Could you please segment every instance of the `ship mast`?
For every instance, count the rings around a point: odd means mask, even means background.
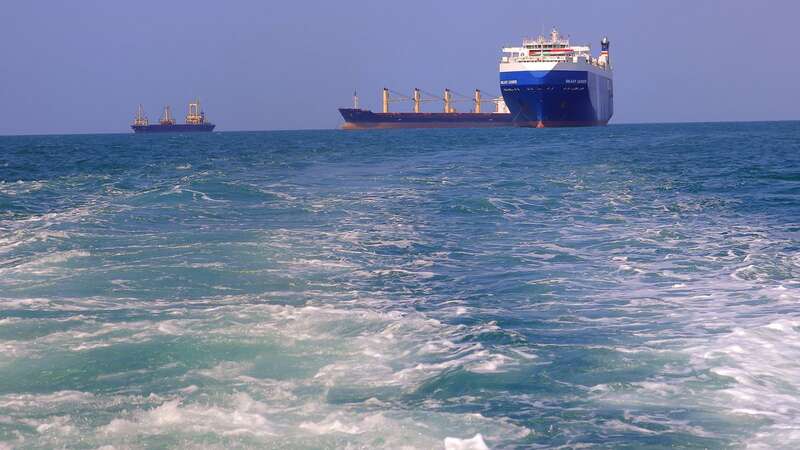
[[[163,125],[174,125],[176,121],[172,118],[171,113],[171,109],[169,105],[166,105],[162,116],[160,120],[160,124]]]
[[[444,99],[443,97],[444,105],[444,112],[447,113],[454,113],[455,109],[452,105],[452,94],[450,90],[451,89],[446,88],[444,92]]]
[[[149,122],[145,114],[144,113],[143,106],[140,104],[138,107],[136,115],[133,124],[135,126],[148,126]]]

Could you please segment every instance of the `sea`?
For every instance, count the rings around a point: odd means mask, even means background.
[[[409,449],[523,449],[800,448],[800,122],[621,125],[594,128],[544,129],[233,132],[163,135],[85,135],[0,137],[0,448]]]

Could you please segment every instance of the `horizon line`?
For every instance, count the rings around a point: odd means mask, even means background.
[[[689,125],[696,124],[756,123],[771,123],[800,122],[800,118],[793,119],[743,120],[719,120],[697,121],[672,121],[650,122],[616,122],[605,125],[605,127],[639,125],[677,125],[684,124]],[[0,138],[9,137],[33,137],[56,136],[82,136],[105,135],[135,135],[136,133],[130,132],[100,131],[102,132],[80,132],[58,133],[31,133],[9,134],[0,134]],[[199,133],[199,135],[203,135],[229,133],[256,133],[279,132],[310,131],[354,131],[352,130],[344,130],[338,128],[302,128],[280,129],[259,129],[237,130],[222,130],[204,133]],[[165,135],[188,134],[194,135],[198,133],[181,133],[164,133]],[[432,130],[423,128],[417,129],[410,128],[402,131],[407,132],[410,130]],[[558,129],[581,128],[588,128],[586,127],[559,127]],[[392,130],[357,130],[360,131],[378,131],[383,132]],[[501,129],[516,128],[526,128],[510,126]],[[481,128],[462,128],[462,130],[475,129],[483,129]],[[605,128],[603,127],[588,127],[591,128]]]

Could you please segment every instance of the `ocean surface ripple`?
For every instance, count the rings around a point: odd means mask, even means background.
[[[129,135],[0,137],[0,448],[389,448],[506,449],[529,448],[799,448],[800,437],[800,122],[727,124],[623,125],[585,129],[440,130],[364,132],[314,131],[157,136]]]

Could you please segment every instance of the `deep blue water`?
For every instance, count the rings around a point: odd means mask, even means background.
[[[442,130],[361,132],[319,131],[156,136],[134,135],[0,137],[0,448],[196,447],[215,448],[588,448],[798,448],[800,433],[800,122],[720,124],[626,125],[581,129]]]

